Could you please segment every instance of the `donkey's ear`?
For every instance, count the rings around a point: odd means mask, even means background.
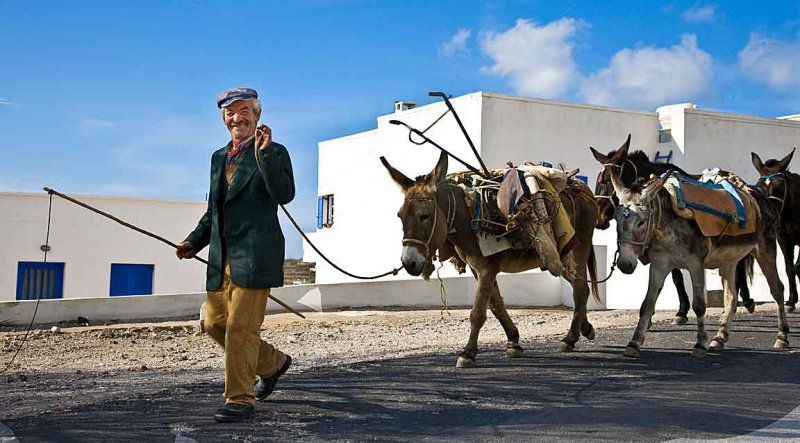
[[[669,177],[670,174],[664,174],[648,184],[645,188],[642,193],[641,199],[643,203],[648,202],[654,198],[658,194],[659,190],[663,187]]]
[[[760,158],[755,152],[751,152],[752,162],[755,168],[759,173],[759,174],[764,175],[767,173],[767,169]]]
[[[623,160],[627,157],[630,146],[631,138],[630,132],[626,140],[617,151],[613,154],[612,158],[612,162],[616,164],[621,164]]]
[[[443,151],[442,151],[439,159],[432,173],[433,173],[437,185],[443,183],[447,174],[448,166],[448,155]]]
[[[778,166],[780,171],[786,171],[791,161],[796,148],[792,148],[794,149],[786,156],[782,159],[780,161],[777,166]]]
[[[410,187],[414,182],[414,181],[409,178],[389,164],[385,157],[381,156],[380,159],[382,163],[389,173],[392,178],[404,191]]]
[[[613,166],[610,170],[611,181],[618,198],[622,196],[628,189],[623,183],[619,175]]]
[[[600,164],[604,165],[609,163],[609,157],[599,152],[594,148],[590,146],[590,150],[592,153],[594,157]]]

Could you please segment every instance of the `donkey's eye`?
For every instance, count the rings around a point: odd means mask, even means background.
[[[420,216],[420,220],[422,221],[426,220],[430,218],[430,214],[428,213],[422,213]]]

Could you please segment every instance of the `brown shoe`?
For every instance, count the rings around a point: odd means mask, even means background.
[[[283,365],[276,373],[269,377],[264,378],[260,378],[258,382],[256,382],[254,386],[255,396],[257,400],[262,401],[266,399],[275,389],[279,377],[285,373],[289,368],[291,366],[292,360],[291,356],[286,355],[286,359]]]

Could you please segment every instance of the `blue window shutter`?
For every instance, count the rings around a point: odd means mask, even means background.
[[[52,299],[58,299],[63,298],[63,285],[64,263],[22,262],[18,262],[16,299],[21,300]]]
[[[149,295],[153,293],[153,279],[154,265],[150,264],[111,264],[110,296],[141,295]]]
[[[317,228],[319,229],[323,228],[324,221],[323,218],[323,214],[324,198],[322,197],[318,197],[317,214]]]

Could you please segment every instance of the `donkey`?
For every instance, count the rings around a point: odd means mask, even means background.
[[[440,261],[455,256],[468,264],[477,281],[477,287],[470,315],[471,330],[467,344],[459,355],[456,366],[460,368],[473,367],[478,350],[478,335],[486,320],[487,305],[501,324],[507,337],[506,355],[513,358],[523,356],[523,349],[519,344],[519,332],[508,314],[496,280],[498,272],[519,272],[544,266],[542,258],[533,250],[510,249],[487,256],[482,255],[476,236],[470,226],[471,212],[466,205],[464,188],[446,181],[448,158],[443,152],[435,168],[428,174],[412,180],[397,170],[382,156],[381,161],[394,181],[402,188],[405,198],[398,215],[402,222],[404,235],[402,254],[403,267],[411,275],[421,275],[424,266],[432,261],[438,251]],[[557,347],[560,352],[572,351],[581,334],[591,341],[595,336],[595,330],[587,318],[587,303],[590,291],[587,279],[587,270],[591,277],[594,296],[598,298],[596,271],[592,237],[597,220],[596,204],[588,187],[581,191],[569,187],[560,194],[580,244],[573,251],[578,267],[576,277],[570,281],[573,291],[574,307],[573,318],[569,330]]]
[[[786,304],[786,312],[795,312],[798,299],[797,284],[795,279],[800,273],[800,256],[794,264],[794,247],[800,245],[800,175],[791,172],[787,169],[793,157],[794,149],[781,160],[769,159],[764,163],[756,153],[751,153],[753,164],[761,176],[757,184],[758,189],[765,193],[778,207],[780,218],[777,240],[784,256],[785,267],[789,283],[789,298]]]
[[[606,230],[610,225],[610,220],[614,218],[615,209],[619,201],[610,180],[609,168],[616,168],[624,186],[629,186],[637,180],[643,178],[649,178],[651,174],[660,175],[670,171],[674,171],[688,176],[690,175],[676,165],[650,162],[648,156],[641,151],[635,151],[629,154],[629,150],[631,138],[630,133],[627,139],[620,148],[604,155],[592,147],[590,149],[595,159],[604,166],[597,178],[595,192],[600,212],[597,229]],[[685,325],[688,321],[688,311],[690,307],[690,303],[682,273],[677,268],[670,271],[679,299],[679,309],[671,322],[676,325]],[[736,268],[737,276],[737,291],[741,296],[743,304],[749,313],[753,313],[755,309],[755,302],[750,296],[747,284],[747,275],[753,260],[743,259]]]
[[[632,338],[622,355],[629,357],[639,357],[647,328],[654,312],[656,301],[668,273],[674,268],[687,269],[690,273],[693,290],[693,309],[697,318],[697,340],[693,350],[693,357],[704,357],[707,351],[705,321],[706,301],[704,296],[705,282],[705,269],[718,269],[723,281],[725,309],[720,328],[710,344],[710,348],[721,351],[729,338],[730,323],[736,310],[735,295],[736,263],[750,254],[755,257],[768,281],[771,295],[777,303],[778,317],[778,332],[774,347],[780,349],[788,348],[788,328],[783,302],[783,285],[779,279],[776,267],[776,242],[778,213],[766,197],[757,192],[753,193],[761,213],[755,233],[735,236],[704,237],[695,221],[678,217],[671,208],[669,193],[663,187],[669,173],[645,184],[639,180],[629,187],[625,186],[618,172],[611,168],[610,179],[620,201],[615,216],[620,253],[617,263],[620,270],[628,275],[634,271],[638,261],[650,263],[648,289],[640,311],[640,318]]]

